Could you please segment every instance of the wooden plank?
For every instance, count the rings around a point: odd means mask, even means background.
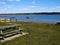
[[[4,26],[0,26],[0,29],[11,28],[9,27],[19,26],[16,24],[14,25]]]

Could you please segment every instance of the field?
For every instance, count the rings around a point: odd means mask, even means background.
[[[41,23],[29,22],[17,22],[17,24],[21,24],[21,28],[25,28],[23,30],[26,32],[30,33],[26,35],[21,37],[16,38],[10,41],[4,42],[5,43],[0,42],[0,45],[60,45],[60,25],[50,24],[45,23]],[[0,24],[1,26],[1,22]],[[2,23],[2,25],[3,25],[3,24]]]

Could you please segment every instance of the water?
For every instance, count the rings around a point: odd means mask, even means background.
[[[0,18],[8,18],[15,17],[16,20],[16,17],[19,21],[23,21],[27,22],[26,21],[34,22],[38,22],[51,23],[55,23],[60,21],[60,15],[56,14],[58,15],[54,14],[56,15],[52,14],[43,14],[45,15],[40,14],[38,15],[4,15],[0,15]],[[27,16],[30,18],[28,19],[26,19]]]

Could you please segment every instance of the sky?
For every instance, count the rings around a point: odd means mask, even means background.
[[[0,13],[23,13],[36,12],[60,12],[60,0],[0,0]]]

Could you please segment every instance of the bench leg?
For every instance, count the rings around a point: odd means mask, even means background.
[[[20,29],[20,34],[22,34],[22,31]]]
[[[2,37],[3,41],[5,38],[5,36],[3,34]]]

